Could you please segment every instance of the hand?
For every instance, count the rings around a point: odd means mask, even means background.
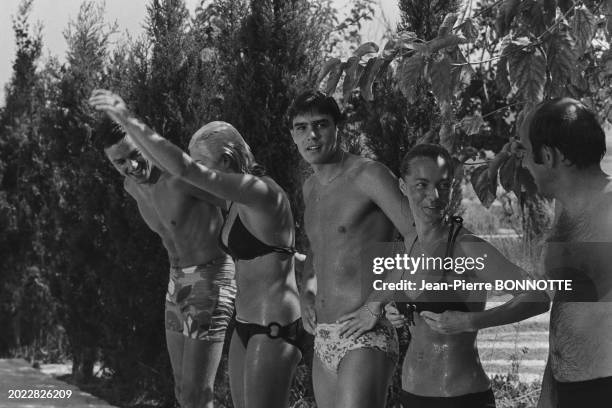
[[[344,323],[340,331],[340,337],[348,338],[352,340],[357,338],[374,327],[382,315],[381,303],[377,302],[371,302],[364,305],[355,311],[344,315],[339,318],[337,322],[340,323]]]
[[[316,324],[317,324],[315,308],[315,295],[311,292],[307,292],[300,295],[300,301],[301,315],[304,328],[307,332],[313,335],[315,334]]]
[[[388,303],[385,307],[385,316],[395,328],[400,328],[404,327],[407,323],[407,319],[404,315],[399,312],[394,303]]]
[[[424,311],[419,314],[429,326],[431,328],[435,331],[445,334],[452,334],[476,331],[477,329],[473,327],[471,316],[473,315],[469,312],[451,311],[446,311],[439,314],[428,311]]]
[[[130,113],[124,101],[117,95],[107,90],[94,90],[88,102],[94,109],[105,112],[115,122],[121,125],[125,123],[130,115]]]

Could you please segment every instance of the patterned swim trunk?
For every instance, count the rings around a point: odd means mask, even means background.
[[[363,334],[354,340],[343,338],[339,336],[343,324],[336,323],[328,324],[317,324],[315,332],[314,351],[316,356],[330,371],[337,372],[340,363],[347,353],[353,350],[360,349],[375,349],[386,353],[396,364],[399,356],[399,349],[397,333],[389,321],[385,319],[381,319],[373,329]]]
[[[234,264],[230,257],[223,256],[202,265],[184,268],[173,266],[170,270],[170,276],[165,305],[165,330],[181,333],[185,336],[194,339],[210,341],[224,341],[225,332],[234,310],[234,299],[236,295],[235,270]]]

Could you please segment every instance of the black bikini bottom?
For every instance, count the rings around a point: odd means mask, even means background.
[[[309,343],[312,344],[312,336],[304,329],[301,318],[285,326],[282,326],[274,321],[266,326],[252,323],[245,323],[234,319],[235,331],[245,348],[246,348],[251,337],[257,334],[265,334],[272,339],[280,338],[284,340],[288,343],[298,348],[304,355]]]
[[[403,390],[402,389],[400,398],[403,408],[448,408],[496,408],[494,395],[491,389],[482,392],[474,393],[451,397],[432,397],[416,395]]]
[[[611,406],[612,402],[612,376],[583,381],[573,382],[563,382],[555,381],[557,390],[558,401],[557,408],[607,408]]]

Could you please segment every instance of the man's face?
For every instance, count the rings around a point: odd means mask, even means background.
[[[534,180],[539,192],[544,196],[550,198],[550,184],[554,178],[553,171],[546,164],[542,163],[539,164],[534,161],[534,153],[529,136],[529,128],[532,117],[532,113],[524,119],[519,130],[520,142],[517,148],[517,152],[521,159],[521,163],[522,167],[528,170]]]
[[[150,180],[152,166],[142,155],[133,142],[127,136],[115,144],[105,149],[105,153],[113,165],[122,176],[127,177],[140,184],[146,183]]]
[[[443,158],[439,157],[435,160],[428,157],[416,157],[409,162],[409,172],[400,179],[400,189],[404,195],[408,198],[413,216],[418,219],[429,222],[436,222],[442,218],[448,205],[450,199],[451,185],[452,181],[448,169],[449,165]]]
[[[298,115],[293,119],[291,132],[294,142],[303,158],[310,164],[324,164],[330,162],[333,158],[338,149],[337,129],[333,117],[328,114],[322,114],[316,111],[310,111]]]

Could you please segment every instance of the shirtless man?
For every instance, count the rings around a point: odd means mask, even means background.
[[[105,154],[124,179],[124,188],[136,201],[142,217],[149,227],[160,236],[170,259],[170,277],[165,305],[166,341],[174,376],[176,397],[182,407],[213,407],[213,388],[215,375],[220,361],[226,328],[233,313],[233,301],[235,294],[234,263],[218,246],[218,236],[222,223],[222,217],[218,206],[221,201],[193,186],[173,176],[142,155],[129,137],[118,131],[107,135],[104,144]]]
[[[556,221],[547,242],[544,260],[546,273],[550,279],[572,279],[572,291],[558,292],[554,295],[551,311],[549,356],[538,407],[576,407],[603,408],[612,405],[612,315],[609,303],[612,299],[612,181],[601,169],[600,162],[605,153],[605,135],[594,114],[581,103],[573,99],[563,98],[540,103],[528,116],[520,129],[520,148],[523,153],[523,166],[530,171],[542,195],[556,199],[562,209],[555,216]]]
[[[301,306],[305,329],[315,335],[313,370],[313,385],[318,408],[368,407],[384,407],[387,391],[398,356],[397,335],[389,322],[380,316],[384,314],[381,303],[368,303],[362,308],[365,299],[361,284],[361,254],[371,243],[393,241],[396,226],[404,236],[413,230],[408,204],[399,192],[397,180],[384,165],[346,152],[341,149],[337,129],[342,116],[334,99],[319,92],[309,91],[297,97],[288,113],[292,124],[292,137],[302,157],[312,166],[314,173],[304,184],[305,213],[304,217],[305,227],[311,245],[304,269],[302,283]],[[346,326],[356,316],[377,322],[373,329]]]

